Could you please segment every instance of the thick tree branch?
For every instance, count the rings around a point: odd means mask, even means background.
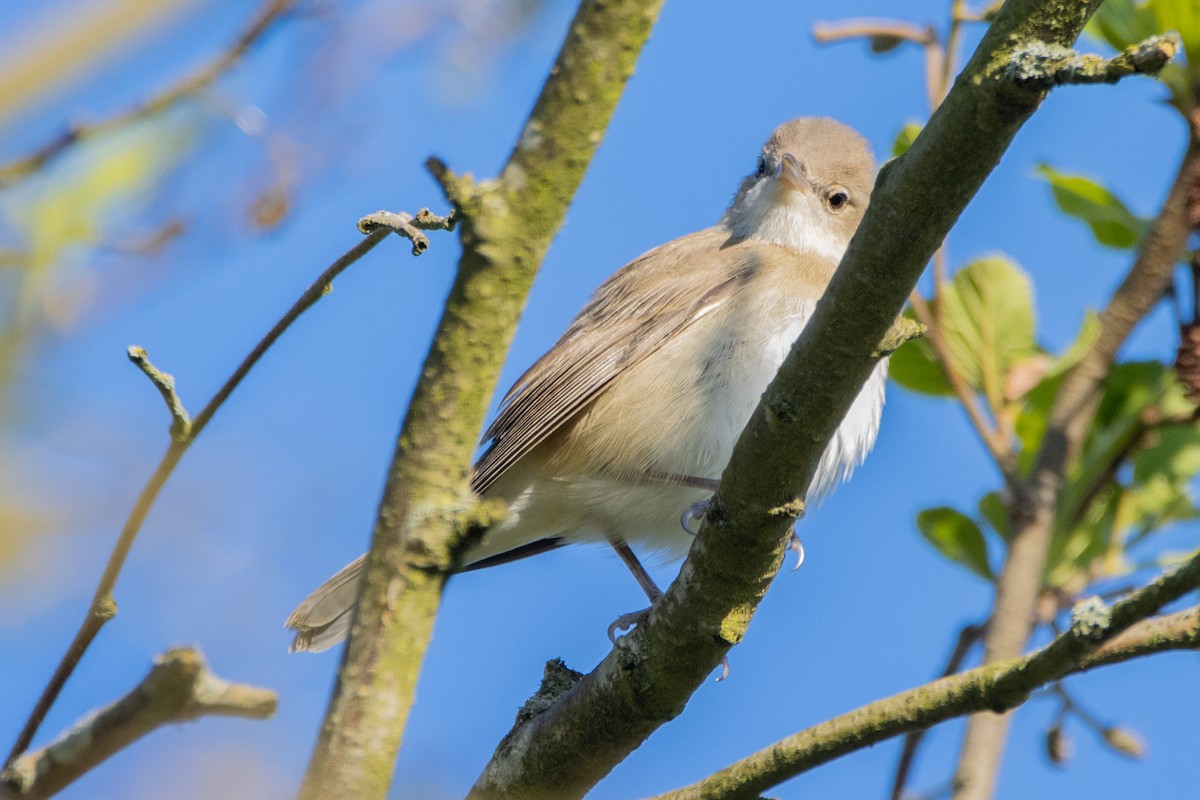
[[[471,529],[476,500],[468,487],[470,465],[489,399],[533,278],[596,149],[661,6],[661,0],[584,0],[576,13],[552,71],[499,179],[480,183],[453,174],[438,160],[427,163],[461,216],[462,255],[455,282],[404,421],[389,471],[350,633],[333,696],[301,790],[302,798],[382,798],[386,793],[445,580]]]
[[[1049,546],[1055,530],[1060,497],[1069,467],[1077,455],[1091,423],[1102,391],[1102,383],[1122,345],[1136,326],[1159,302],[1185,249],[1190,229],[1186,212],[1200,184],[1200,142],[1193,131],[1175,181],[1160,212],[1147,233],[1135,262],[1100,316],[1101,332],[1091,349],[1064,378],[1052,408],[1042,446],[1024,489],[1016,493],[1011,513],[1014,525],[1000,577],[985,649],[985,663],[1020,656],[1031,632]],[[979,715],[969,722],[957,768],[955,800],[985,800],[992,795],[1009,722],[1005,716]]]
[[[9,186],[31,175],[79,141],[102,134],[163,112],[184,100],[200,94],[236,65],[276,24],[287,17],[296,0],[267,0],[255,16],[230,47],[205,66],[167,89],[135,106],[106,119],[93,122],[72,124],[61,134],[27,155],[6,164],[0,164],[0,187]]]
[[[661,795],[654,800],[755,800],[771,787],[823,764],[907,732],[923,730],[941,722],[978,711],[996,713],[1022,705],[1036,689],[1073,674],[1151,654],[1181,649],[1200,650],[1200,606],[1171,615],[1131,622],[1152,608],[1158,608],[1196,586],[1200,573],[1200,558],[1195,556],[1166,593],[1161,580],[1108,610],[1099,605],[1082,608],[1070,630],[1038,652],[953,675],[865,706],[788,737],[688,787]]]
[[[269,690],[225,681],[210,672],[199,650],[177,647],[156,658],[152,669],[139,685],[113,704],[88,714],[51,744],[17,759],[0,774],[0,800],[38,800],[52,796],[111,756],[160,727],[194,720],[204,716],[231,716],[265,720],[273,715],[276,707],[276,694]]]
[[[296,319],[330,291],[334,279],[388,236],[388,229],[380,229],[369,234],[332,264],[314,281],[264,337],[256,345],[186,428],[186,433],[177,436],[176,424],[172,425],[172,441],[134,503],[106,565],[84,619],[17,738],[5,763],[10,762],[27,749],[43,720],[85,652],[101,629],[117,612],[113,591],[129,552],[159,494],[184,454],[235,389],[270,348]],[[150,376],[162,393],[167,386],[165,376],[155,369],[158,378]],[[178,400],[172,384],[164,394],[169,406]],[[149,362],[139,347],[140,356],[133,359],[146,374],[150,374],[138,358]]]
[[[701,530],[678,577],[641,626],[622,640],[604,661],[550,709],[514,730],[499,748],[471,793],[473,798],[568,798],[582,795],[659,726],[677,715],[698,685],[744,635],[751,616],[782,561],[794,517],[803,510],[803,494],[832,435],[875,364],[869,356],[899,312],[923,268],[969,200],[998,161],[1019,128],[1045,98],[1044,85],[1009,81],[1004,69],[1014,54],[1035,42],[1070,47],[1099,1],[1007,0],[955,86],[908,152],[883,167],[866,215],[834,279],[739,440]]]

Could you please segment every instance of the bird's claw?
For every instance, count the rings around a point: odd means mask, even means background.
[[[697,535],[699,531],[699,524],[703,519],[708,510],[709,504],[709,500],[703,500],[695,503],[688,507],[683,513],[680,520],[681,525],[685,532],[693,536]]]
[[[618,632],[628,631],[645,621],[652,609],[646,608],[639,611],[623,614],[616,618],[610,625],[607,630],[608,637],[613,645],[617,644]]]
[[[805,551],[802,542],[794,530],[791,534],[788,545],[788,549],[797,553],[797,561],[792,570],[793,572],[798,570],[804,562],[805,556]]]

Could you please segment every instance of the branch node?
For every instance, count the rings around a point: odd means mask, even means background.
[[[439,158],[431,155],[424,164],[427,170],[439,185],[448,201],[456,207],[459,207],[474,194],[475,190],[474,182],[469,175],[460,176],[455,173]]]
[[[1112,624],[1112,610],[1099,597],[1093,596],[1084,599],[1075,605],[1072,611],[1070,629],[1073,636],[1091,641],[1101,641],[1108,633]]]
[[[794,520],[802,519],[805,514],[805,503],[803,498],[798,497],[775,507],[771,508],[766,512],[773,517],[786,518]]]
[[[173,441],[180,443],[187,441],[191,435],[191,419],[176,391],[174,377],[170,374],[158,370],[150,361],[144,348],[134,345],[127,349],[128,358],[147,376],[158,390],[167,406],[172,418],[170,433]]]
[[[12,761],[0,776],[0,795],[7,797],[7,790],[21,796],[49,797],[134,741],[161,726],[188,721],[207,715],[233,716],[262,720],[273,715],[277,701],[275,693],[266,689],[228,682],[210,672],[201,653],[193,648],[174,648],[157,657],[151,670],[137,687],[111,705],[88,713],[53,742],[40,750],[29,752]]]
[[[412,255],[419,256],[429,247],[429,241],[422,230],[453,230],[459,219],[458,209],[452,209],[450,213],[444,217],[433,213],[428,208],[422,208],[415,217],[405,212],[392,212],[383,210],[361,217],[357,224],[360,233],[367,234],[379,229],[386,229],[412,241]]]
[[[1022,49],[1008,57],[998,73],[1002,79],[1023,86],[1039,90],[1048,90],[1056,86],[1072,84],[1114,83],[1132,74],[1155,75],[1173,59],[1182,47],[1178,33],[1171,32],[1166,34],[1153,36],[1126,49],[1111,59],[1092,54],[1081,54],[1062,46],[1038,41],[1030,42]]]
[[[514,725],[514,731],[555,704],[558,700],[582,680],[584,674],[571,669],[560,659],[556,658],[546,662],[542,679],[537,692],[528,698],[518,711]]]
[[[924,337],[928,330],[927,326],[923,323],[903,315],[899,315],[871,356],[877,359],[890,355],[906,342]]]

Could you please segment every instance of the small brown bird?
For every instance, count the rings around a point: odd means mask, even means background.
[[[489,445],[475,465],[471,488],[482,497],[507,502],[509,514],[464,555],[464,571],[499,564],[575,542],[608,541],[627,563],[653,603],[659,593],[628,546],[632,542],[675,558],[683,555],[692,541],[679,516],[711,495],[739,435],[831,279],[868,204],[875,170],[867,142],[851,128],[828,118],[800,118],[779,126],[763,147],[754,172],[742,181],[727,211],[715,226],[661,245],[626,265],[602,284],[556,344],[514,383],[483,439]],[[820,498],[861,463],[876,439],[884,397],[887,361],[880,361],[824,453],[807,495]],[[342,639],[348,631],[363,561],[361,557],[321,586],[293,612],[286,624],[297,631],[292,650],[322,651]]]

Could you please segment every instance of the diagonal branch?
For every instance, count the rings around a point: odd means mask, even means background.
[[[225,681],[210,671],[199,651],[191,648],[175,648],[157,657],[153,667],[140,684],[119,700],[104,708],[91,712],[53,742],[40,750],[22,755],[0,774],[0,800],[38,800],[52,796],[113,755],[160,727],[194,720],[204,716],[233,716],[251,719],[267,719],[274,714],[277,702],[275,693],[269,690]]]
[[[1015,53],[1036,41],[1070,47],[1100,0],[1066,3],[1049,0],[1007,0],[959,80],[907,153],[882,168],[868,211],[840,267],[807,326],[740,437],[701,530],[678,577],[641,626],[624,638],[600,665],[546,711],[514,730],[504,741],[472,790],[471,798],[568,798],[581,796],[657,728],[677,715],[705,677],[744,635],[750,619],[782,561],[794,518],[803,511],[803,489],[811,480],[824,449],[876,363],[869,356],[892,323],[924,267],[968,201],[1000,159],[1015,133],[1044,99],[1046,86],[1006,78],[1005,67]]]
[[[471,461],[490,397],[533,278],[594,153],[659,12],[663,0],[586,0],[582,1],[539,98],[498,180],[479,182],[455,175],[436,159],[427,164],[461,217],[462,254],[456,278],[405,418],[389,470],[337,684],[301,790],[302,798],[383,798],[387,790],[444,584],[459,548],[480,520],[468,479]]]
[[[656,800],[751,800],[780,783],[840,757],[874,745],[903,733],[923,730],[941,722],[978,711],[997,713],[1023,704],[1034,690],[1072,674],[1160,652],[1200,649],[1200,607],[1131,624],[1130,620],[1152,606],[1161,607],[1163,595],[1157,593],[1158,584],[1153,584],[1124,611],[1118,613],[1119,604],[1099,626],[1087,623],[1074,627],[1037,653],[955,674],[862,707],[791,736],[741,760],[688,787],[661,795]],[[1200,571],[1200,558],[1193,557],[1188,578],[1175,587],[1185,591],[1195,587]]]

